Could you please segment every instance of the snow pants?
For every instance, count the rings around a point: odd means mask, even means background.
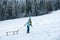
[[[27,33],[29,33],[30,29],[29,25],[28,27],[27,25]]]

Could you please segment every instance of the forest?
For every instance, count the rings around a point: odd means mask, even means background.
[[[60,8],[60,0],[0,0],[0,21],[5,20],[19,18],[27,17],[36,16],[40,16],[46,14],[47,14],[52,11],[59,10]]]

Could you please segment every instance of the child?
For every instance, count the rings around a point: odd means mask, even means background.
[[[29,19],[25,25],[23,26],[27,25],[27,33],[29,33],[30,29],[30,25],[32,28],[32,22],[30,17]]]

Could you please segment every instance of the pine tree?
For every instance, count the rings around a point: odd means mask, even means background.
[[[33,16],[37,16],[38,14],[38,5],[37,0],[34,0],[34,13],[32,13],[36,15]]]
[[[26,4],[25,11],[25,16],[30,16],[30,13],[32,13],[32,5],[30,0],[26,0]]]
[[[52,2],[51,1],[47,1],[49,2],[46,2],[46,8],[48,12],[51,12],[53,10],[52,6]]]

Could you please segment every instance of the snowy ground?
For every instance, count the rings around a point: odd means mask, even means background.
[[[33,17],[32,16],[32,21],[33,27],[29,27],[32,29],[30,29],[30,33],[28,35],[26,32],[26,27],[27,26],[23,27],[26,22],[27,22],[28,18],[22,18],[10,20],[4,21],[0,21],[0,40],[60,40],[60,17],[59,19],[60,15],[60,10],[56,10],[58,11],[55,11],[50,14],[41,16]],[[16,29],[20,29],[19,33],[15,35],[14,36],[11,32],[7,37],[5,32],[12,31],[18,30]],[[22,28],[21,29],[21,27],[22,27]]]

